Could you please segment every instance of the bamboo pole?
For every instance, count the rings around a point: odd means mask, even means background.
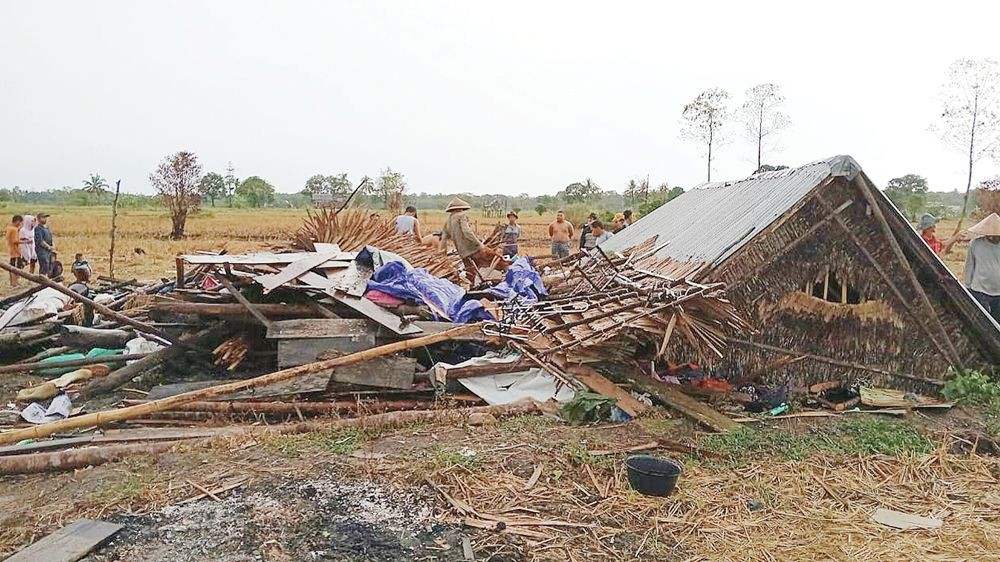
[[[116,223],[118,203],[120,191],[120,186],[121,180],[119,179],[116,183],[115,197],[113,202],[112,213],[110,237],[109,264],[109,276],[114,280],[114,257],[116,237]]]
[[[111,422],[122,421],[155,412],[166,410],[178,405],[269,385],[313,373],[354,364],[387,355],[448,340],[482,328],[477,324],[471,324],[434,334],[384,345],[345,356],[312,363],[253,378],[193,391],[139,405],[108,411],[97,412],[22,429],[0,433],[0,444],[9,444],[25,439],[46,437],[55,433],[69,430],[103,425]]]
[[[179,342],[176,338],[160,330],[121,314],[89,298],[70,290],[66,287],[44,276],[30,273],[17,268],[4,261],[0,261],[0,268],[33,282],[53,289],[84,305],[89,306],[95,311],[106,317],[112,318],[124,324],[131,326],[140,331],[173,343]]]

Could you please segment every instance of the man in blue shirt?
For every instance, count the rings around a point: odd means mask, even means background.
[[[52,270],[52,266],[56,252],[51,231],[47,224],[49,213],[39,213],[36,218],[37,222],[34,233],[36,250],[40,274],[51,277]]]

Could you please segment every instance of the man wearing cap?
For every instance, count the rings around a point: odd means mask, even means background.
[[[39,268],[39,274],[52,277],[52,267],[54,258],[56,252],[51,231],[47,224],[50,214],[42,212],[36,216],[37,222],[34,235]]]
[[[517,224],[518,215],[512,211],[507,214],[508,224],[504,227],[502,240],[503,244],[502,252],[506,256],[516,256],[518,253],[518,241],[521,231],[521,227]]]
[[[475,283],[478,267],[491,267],[496,270],[503,271],[507,270],[507,263],[493,251],[487,248],[479,239],[471,227],[465,212],[471,208],[469,204],[459,198],[455,198],[450,201],[446,211],[449,215],[443,227],[440,245],[442,250],[447,251],[447,240],[452,240],[460,257],[465,265],[467,279],[471,284]]]
[[[977,237],[969,243],[964,272],[964,282],[969,291],[990,315],[995,320],[1000,322],[1000,217],[995,212],[968,230]]]
[[[922,239],[935,254],[940,255],[950,253],[952,246],[962,238],[961,234],[957,234],[944,241],[941,240],[936,237],[936,225],[939,219],[930,214],[925,213],[920,217],[917,228],[920,233]]]

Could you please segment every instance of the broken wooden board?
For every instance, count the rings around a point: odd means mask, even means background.
[[[621,388],[589,366],[585,365],[573,365],[566,368],[567,372],[594,392],[617,399],[616,406],[634,418],[647,411],[649,406],[633,397],[630,393]]]
[[[284,339],[278,340],[277,353],[279,368],[284,368],[308,364],[316,361],[319,354],[325,351],[334,350],[346,353],[352,353],[376,347],[375,333],[369,333],[361,337],[339,337],[296,339]]]
[[[922,529],[937,529],[941,527],[943,523],[942,519],[928,517],[924,517],[908,513],[881,508],[878,508],[871,518],[876,522],[894,528],[903,530]]]
[[[424,331],[412,323],[403,324],[402,319],[394,314],[363,297],[355,297],[330,289],[325,292],[336,301],[349,307],[361,314],[400,335],[407,335],[419,334]]]
[[[313,244],[314,250],[318,253],[325,253],[332,252],[338,254],[342,252],[342,251],[338,244],[332,243],[314,242]]]
[[[312,339],[349,336],[360,337],[374,333],[377,340],[394,340],[415,336],[408,334],[401,335],[372,321],[364,319],[342,319],[312,318],[275,321],[271,321],[271,327],[267,333],[267,338],[280,340],[289,339]],[[422,335],[434,334],[458,327],[456,323],[419,320],[411,323],[422,330]],[[457,336],[453,341],[487,341],[490,337],[479,331]]]
[[[643,376],[624,374],[624,378],[631,382],[644,391],[658,399],[672,409],[714,431],[725,432],[741,428],[740,424],[709,406],[683,393],[674,385]]]
[[[900,390],[884,388],[878,388],[860,387],[860,394],[861,402],[864,406],[886,408],[916,408],[921,409],[925,408],[948,409],[954,406],[954,402],[943,402],[930,397]]]
[[[332,379],[335,382],[383,388],[391,388],[404,390],[411,389],[413,385],[417,362],[415,358],[399,356],[391,356],[378,358],[333,370]]]
[[[367,285],[374,272],[371,268],[360,264],[356,261],[351,261],[346,268],[338,269],[324,268],[325,274],[335,289],[346,293],[351,296],[360,297],[364,295],[367,289]]]
[[[76,562],[109,539],[121,529],[122,525],[87,519],[80,519],[43,538],[6,559],[6,562]]]
[[[327,389],[330,378],[330,371],[323,371],[270,385],[211,398],[212,401],[227,400],[242,400],[322,392]],[[161,385],[152,388],[146,398],[152,400],[169,397],[186,392],[233,382],[232,380],[213,380],[185,383],[177,383]]]
[[[204,254],[184,255],[179,256],[187,263],[193,265],[222,265],[228,263],[234,265],[254,265],[287,264],[314,256],[320,252],[297,252],[285,253],[259,252],[261,253],[239,254],[205,255]],[[328,262],[346,262],[354,260],[357,256],[357,252],[339,252],[328,258]]]
[[[297,260],[284,267],[280,273],[257,276],[254,280],[264,288],[264,295],[283,285],[290,282],[329,260],[337,254],[336,252],[317,252],[305,258]]]

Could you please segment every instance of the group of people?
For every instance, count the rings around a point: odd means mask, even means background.
[[[57,258],[57,252],[49,222],[50,213],[41,212],[35,215],[25,214],[26,215],[14,214],[5,231],[10,266],[19,269],[26,269],[32,274],[36,272],[50,278],[60,278],[63,273],[63,267]],[[86,289],[86,285],[92,276],[92,269],[83,255],[78,253],[73,260],[72,269],[77,285],[83,285],[82,289]],[[10,271],[10,287],[18,287],[20,278],[15,272]],[[80,286],[74,289],[80,290]]]
[[[966,256],[963,275],[964,283],[972,295],[994,319],[1000,322],[1000,217],[995,212],[965,231],[959,232],[944,241],[936,237],[936,225],[940,220],[930,214],[925,214],[920,217],[917,227],[922,239],[935,254],[942,255],[950,252],[956,242],[970,240]]]

